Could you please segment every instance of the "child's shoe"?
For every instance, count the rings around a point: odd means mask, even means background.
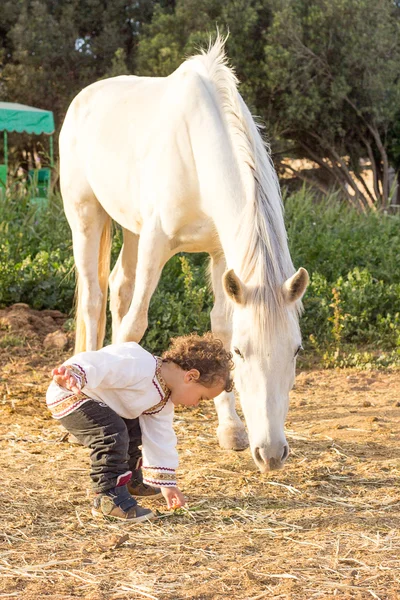
[[[157,487],[153,487],[149,485],[142,482],[136,481],[132,479],[127,485],[128,490],[131,495],[135,497],[154,499],[162,496],[161,488]]]
[[[107,517],[124,521],[135,522],[140,522],[149,520],[155,517],[154,513],[150,510],[142,507],[138,505],[133,497],[129,493],[126,485],[113,488],[97,495],[93,501],[92,515],[96,517],[99,516]]]

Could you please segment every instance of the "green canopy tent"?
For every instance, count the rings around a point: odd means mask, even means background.
[[[50,144],[50,165],[54,167],[53,142],[53,134],[55,130],[53,112],[15,103],[0,102],[0,131],[3,131],[4,147],[4,164],[0,164],[0,187],[5,188],[7,183],[8,165],[8,141],[7,132],[16,132],[20,133],[24,132],[37,135],[46,134],[50,136],[49,140]],[[48,183],[50,176],[50,169],[40,169],[36,176],[39,180]]]

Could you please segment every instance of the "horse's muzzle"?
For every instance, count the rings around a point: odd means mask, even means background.
[[[256,447],[253,452],[254,461],[261,472],[265,472],[282,468],[289,454],[289,448],[287,444],[282,444],[282,446],[278,456],[273,456],[267,448],[263,447]]]

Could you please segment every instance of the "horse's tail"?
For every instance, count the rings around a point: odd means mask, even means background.
[[[100,288],[102,295],[102,305],[97,330],[97,349],[101,348],[104,340],[106,325],[107,291],[108,281],[110,270],[110,262],[112,235],[111,228],[111,220],[108,216],[104,225],[100,241],[98,260],[98,279]],[[82,294],[82,284],[78,275],[75,295],[76,307],[76,325],[75,348],[75,354],[86,350],[86,329],[83,317]]]

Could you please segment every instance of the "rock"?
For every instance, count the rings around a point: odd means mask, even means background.
[[[365,400],[363,403],[364,408],[365,407],[369,407],[371,406],[371,402],[369,400]]]
[[[16,304],[11,305],[10,309],[13,310],[19,310],[17,309],[24,310],[29,310],[29,305],[25,303],[14,303]]]
[[[49,316],[53,318],[54,319],[63,318],[61,319],[66,319],[67,317],[67,315],[58,310],[52,309],[45,309],[40,312],[45,316]]]
[[[60,330],[48,334],[45,338],[43,343],[45,348],[53,348],[64,349],[68,343],[68,339],[66,334]]]
[[[42,318],[42,322],[48,326],[49,328],[54,327],[55,324],[53,318],[50,316],[45,316],[43,317]]]

